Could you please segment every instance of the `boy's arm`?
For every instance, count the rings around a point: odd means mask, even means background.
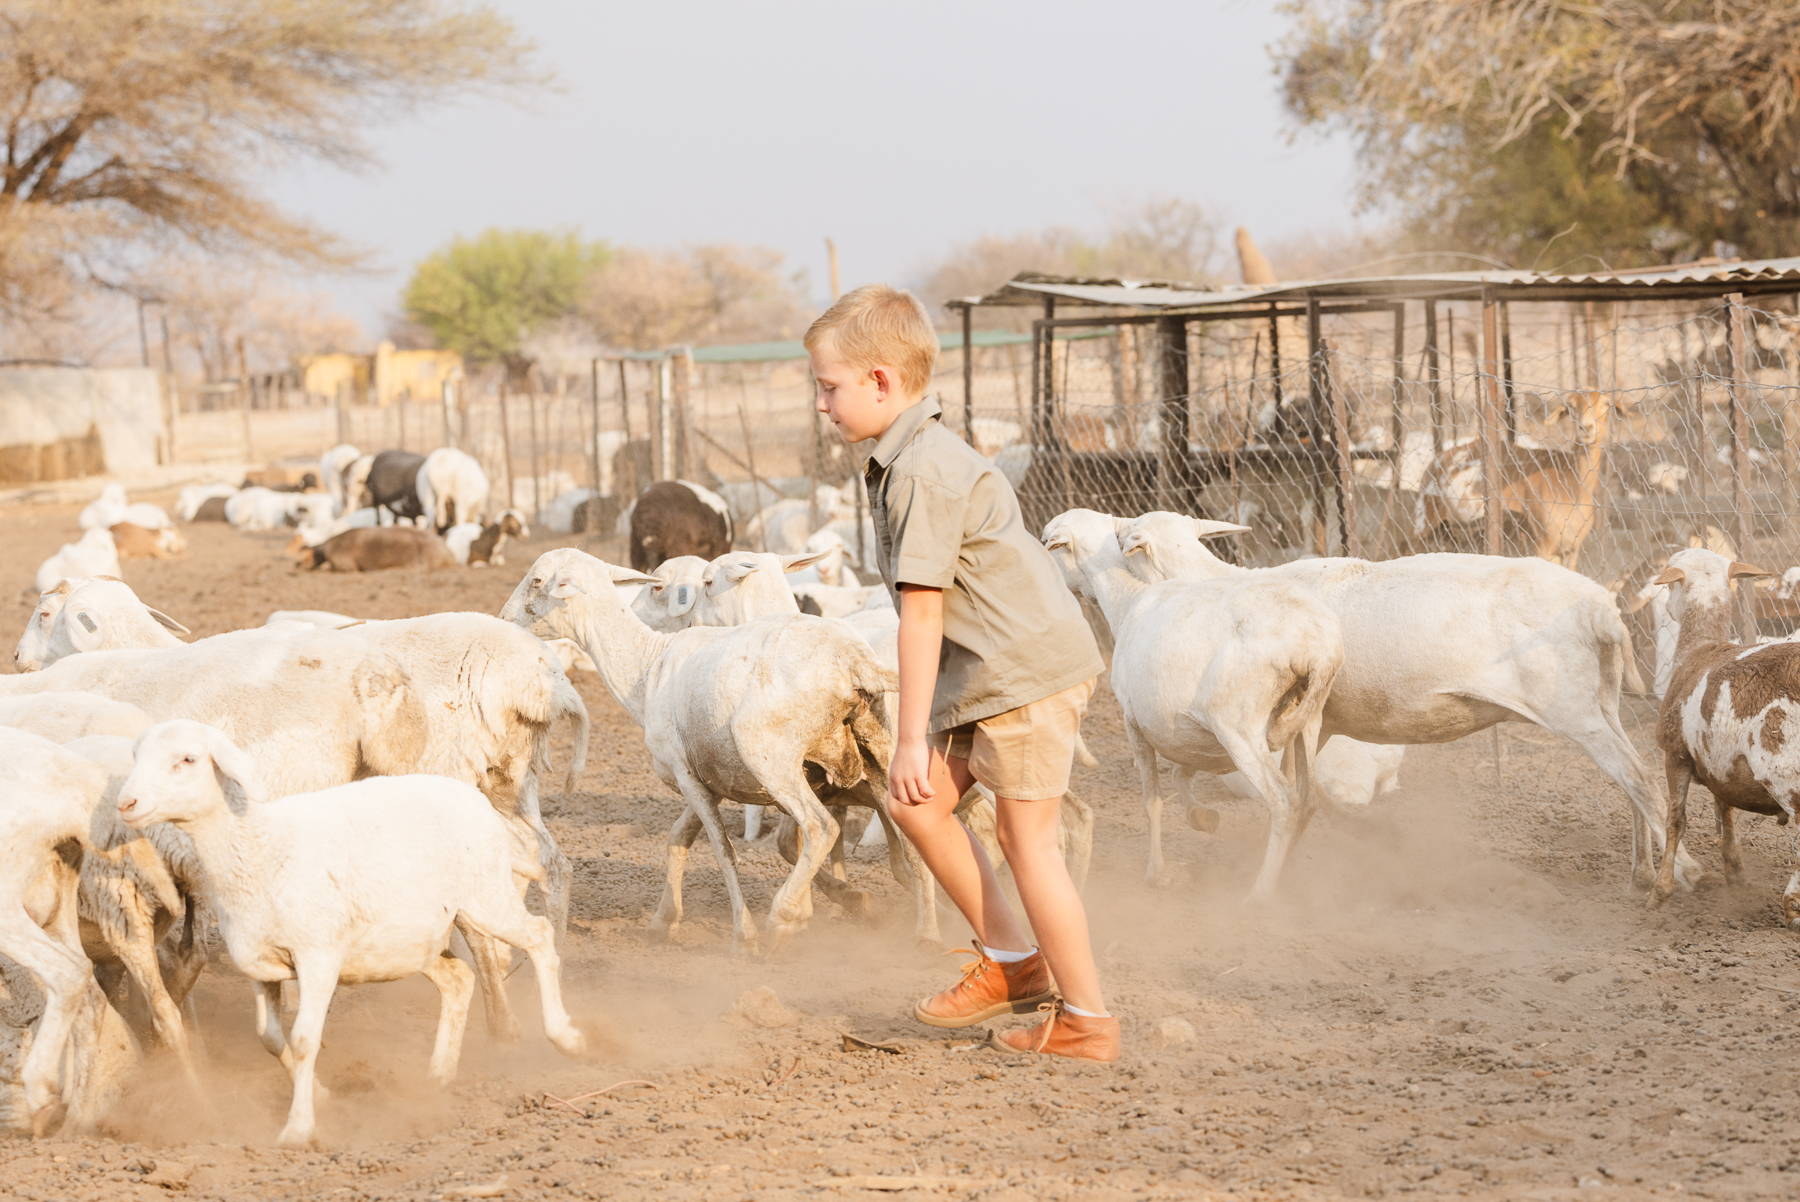
[[[889,771],[889,798],[902,804],[917,805],[932,799],[936,793],[930,783],[930,752],[927,734],[939,663],[943,633],[942,590],[904,584],[899,586],[901,604],[898,637],[899,698],[895,752]]]

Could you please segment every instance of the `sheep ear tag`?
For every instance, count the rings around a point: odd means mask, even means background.
[[[688,612],[693,606],[697,598],[696,591],[692,583],[682,583],[677,586],[675,592],[675,602],[672,608],[674,613],[681,614]]]
[[[101,645],[101,626],[98,620],[86,610],[75,610],[68,613],[70,620],[66,627],[71,642],[77,651],[83,652],[96,649]]]

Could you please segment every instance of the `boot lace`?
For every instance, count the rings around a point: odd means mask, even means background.
[[[942,955],[966,954],[974,955],[976,959],[961,966],[962,977],[955,989],[972,988],[974,980],[984,975],[989,959],[985,954],[973,948],[960,948],[946,950]]]

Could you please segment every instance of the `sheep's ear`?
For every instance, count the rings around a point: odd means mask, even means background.
[[[1044,546],[1048,549],[1057,549],[1070,547],[1072,543],[1070,536],[1065,532],[1058,532],[1045,539]]]
[[[1129,535],[1137,519],[1121,517],[1113,517],[1115,539],[1121,542]]]
[[[189,629],[167,615],[153,608],[145,607],[147,612],[154,620],[167,629],[179,635],[186,635],[192,633]]]
[[[587,591],[583,585],[568,572],[560,572],[550,583],[545,591],[548,596],[559,599],[564,599],[576,596],[585,595]]]
[[[783,573],[790,573],[798,571],[817,563],[831,555],[836,548],[831,548],[826,550],[785,556],[781,559]]]
[[[661,578],[643,573],[627,568],[607,564],[610,572],[610,578],[614,584],[658,584]]]
[[[701,589],[691,581],[685,581],[675,585],[672,598],[667,608],[671,615],[682,615],[690,611],[697,602]]]
[[[71,644],[78,653],[99,649],[103,640],[103,628],[100,618],[86,608],[64,609],[63,619]]]
[[[217,775],[238,788],[247,799],[260,799],[262,795],[260,772],[251,757],[234,743],[222,730],[208,725],[205,729],[206,747]]]
[[[1654,579],[1650,583],[1654,585],[1671,585],[1679,583],[1685,583],[1685,571],[1673,566],[1666,568]]]
[[[754,561],[735,561],[713,566],[707,574],[708,584],[720,574],[734,584],[759,570],[761,565]]]
[[[1749,563],[1733,561],[1728,570],[1728,580],[1740,577],[1765,577],[1773,575],[1766,570]]]
[[[1237,533],[1249,532],[1251,528],[1247,526],[1229,522],[1205,519],[1194,519],[1195,534],[1197,538],[1205,538]]]

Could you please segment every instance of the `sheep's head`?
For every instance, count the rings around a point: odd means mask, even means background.
[[[570,613],[571,601],[586,597],[592,604],[626,606],[613,584],[654,583],[656,578],[602,561],[573,548],[559,548],[541,554],[500,611],[500,617],[523,627],[542,638],[572,637],[574,625]]]
[[[670,633],[693,624],[689,616],[706,590],[709,562],[697,556],[678,556],[662,561],[649,576],[647,585],[632,602],[631,609],[646,625],[661,632]]]
[[[1122,524],[1117,541],[1134,576],[1151,583],[1192,574],[1195,559],[1214,559],[1198,540],[1225,534],[1247,532],[1249,527],[1234,523],[1194,518],[1166,511],[1154,511]]]
[[[156,822],[182,823],[203,817],[223,805],[238,814],[244,813],[250,801],[262,798],[260,776],[254,762],[219,728],[180,718],[154,725],[143,731],[134,746],[132,767],[118,793],[117,807],[121,820],[137,829]]]
[[[1092,593],[1084,574],[1084,568],[1098,557],[1116,549],[1116,530],[1120,520],[1109,515],[1086,509],[1072,509],[1053,518],[1043,529],[1043,542],[1062,572],[1066,583],[1078,595],[1091,597]]]
[[[1752,564],[1736,561],[1704,548],[1691,548],[1676,551],[1670,556],[1666,568],[1650,583],[1670,586],[1669,613],[1677,621],[1682,621],[1690,607],[1705,609],[1721,617],[1729,631],[1730,594],[1734,581],[1741,577],[1764,577],[1772,574]]]
[[[189,630],[171,617],[143,603],[127,584],[111,576],[65,579],[56,588],[43,595],[13,655],[19,672],[40,670],[67,656],[92,650],[160,646],[170,641],[143,622],[144,617],[175,634],[189,634]]]
[[[506,509],[500,514],[498,522],[502,534],[515,538],[524,538],[529,537],[529,527],[525,520],[523,513],[517,509]]]

